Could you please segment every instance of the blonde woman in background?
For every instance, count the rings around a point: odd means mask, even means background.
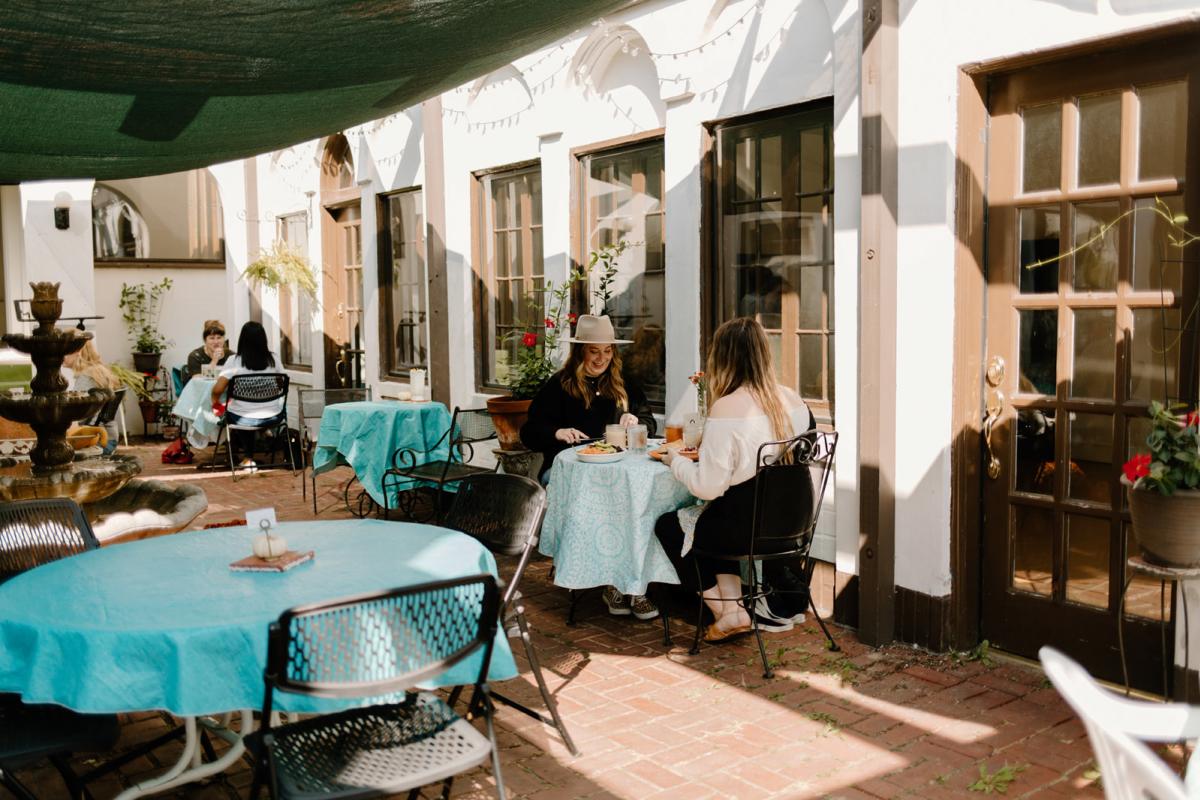
[[[740,604],[742,588],[738,562],[697,556],[692,550],[683,556],[684,526],[694,527],[694,546],[734,556],[749,553],[754,507],[754,485],[759,447],[766,442],[784,440],[815,427],[811,412],[794,391],[776,382],[767,336],[756,320],[742,317],[723,323],[714,335],[706,367],[711,402],[697,463],[668,450],[664,458],[675,476],[695,496],[709,502],[696,518],[694,510],[686,509],[659,517],[655,532],[685,585],[693,579],[699,566],[701,594],[715,621],[705,630],[705,641],[720,641],[751,631],[749,611]],[[786,630],[792,628],[792,619],[764,619],[769,609],[756,606],[762,630]]]
[[[64,366],[72,371],[73,375],[70,384],[71,390],[85,392],[94,388],[108,389],[114,391],[120,388],[123,384],[102,360],[93,340],[88,340],[81,350],[64,358]],[[112,421],[101,428],[105,434],[102,444],[107,455],[116,449],[117,439],[116,422]]]

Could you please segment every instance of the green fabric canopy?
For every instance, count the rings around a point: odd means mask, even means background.
[[[116,178],[168,173],[249,156],[325,135],[394,112],[488,72],[566,34],[630,0],[194,0],[68,0],[6,0],[0,4],[0,182],[73,177]]]

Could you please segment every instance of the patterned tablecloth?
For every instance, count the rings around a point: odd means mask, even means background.
[[[540,552],[554,559],[555,584],[575,590],[611,584],[625,594],[644,594],[650,582],[679,584],[678,576],[654,534],[655,521],[663,514],[697,501],[666,467],[643,454],[628,453],[620,461],[604,464],[581,462],[570,448],[557,455],[549,476],[548,505],[539,546]]]
[[[497,572],[493,557],[475,538],[436,526],[368,520],[281,523],[276,529],[293,551],[315,550],[315,559],[281,574],[234,572],[227,565],[247,555],[254,532],[245,527],[183,533],[94,550],[38,567],[0,585],[0,691],[19,692],[27,702],[60,704],[82,712],[121,712],[162,709],[184,717],[261,707],[268,627],[284,610],[297,605],[431,581]],[[518,674],[503,629],[498,630],[488,676],[493,682]],[[480,651],[431,681],[434,686],[473,683],[483,661]],[[328,710],[331,702],[279,692],[275,702],[286,711]]]
[[[402,447],[418,451],[417,464],[444,459],[449,455],[448,440],[441,439],[450,426],[451,418],[445,404],[434,402],[367,401],[327,405],[322,414],[317,445],[313,457],[313,472],[320,473],[344,463],[350,465],[365,489],[376,503],[383,505],[381,482],[393,453]],[[395,507],[396,503],[393,497],[390,506]]]
[[[171,414],[187,422],[188,426],[187,440],[191,446],[202,448],[207,447],[217,440],[217,430],[221,421],[212,410],[212,389],[217,383],[217,378],[203,378],[196,374],[183,388],[175,402],[175,407],[171,409]]]

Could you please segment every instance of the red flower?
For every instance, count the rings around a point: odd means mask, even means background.
[[[522,342],[525,347],[535,347],[537,343],[537,337],[534,333],[528,332],[523,335]]]
[[[554,319],[547,317],[544,321],[545,327],[551,329],[556,327],[556,323],[555,323]]]
[[[1186,416],[1184,425],[1185,427],[1200,426],[1200,411],[1189,411]]]
[[[1140,454],[1135,456],[1123,465],[1124,474],[1127,480],[1132,483],[1141,477],[1145,477],[1150,474],[1151,454]]]
[[[567,319],[569,324],[575,324],[577,320],[577,314],[573,312],[567,314]]]

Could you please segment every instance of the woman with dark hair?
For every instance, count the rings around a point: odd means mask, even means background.
[[[705,641],[719,641],[752,631],[749,611],[740,604],[742,585],[737,562],[695,556],[684,530],[691,529],[695,546],[733,556],[749,553],[754,507],[754,485],[759,447],[765,443],[789,439],[814,427],[813,417],[796,392],[776,382],[769,343],[761,325],[753,319],[742,317],[723,323],[714,334],[706,366],[710,404],[697,463],[678,456],[669,449],[662,459],[695,497],[710,501],[697,516],[695,506],[661,516],[657,522],[655,532],[685,585],[699,570],[702,596],[716,621],[705,629]],[[779,631],[790,629],[798,616],[785,618],[771,613],[769,607],[761,603],[752,610],[760,616],[760,629]]]
[[[543,480],[558,453],[575,443],[604,436],[606,425],[616,423],[623,425],[645,424],[652,436],[656,428],[652,413],[641,388],[632,383],[626,384],[621,371],[621,358],[614,345],[629,342],[616,339],[611,321],[605,316],[581,315],[577,323],[575,337],[570,339],[570,351],[565,365],[548,380],[531,403],[527,421],[521,430],[521,438],[526,447],[543,455],[543,461],[539,478]],[[656,617],[659,611],[643,596],[627,596],[609,585],[604,591],[604,599],[611,613],[619,616],[632,614],[643,620]]]
[[[203,345],[190,352],[183,370],[183,378],[185,383],[193,376],[201,373],[205,365],[219,366],[224,364],[229,356],[227,352],[225,337],[225,328],[219,320],[212,319],[204,321],[203,330]]]
[[[269,348],[265,330],[259,322],[249,321],[244,324],[239,335],[237,353],[227,360],[212,390],[212,402],[214,409],[222,408],[221,400],[232,377],[242,374],[276,371],[276,360]],[[224,410],[227,422],[254,427],[271,427],[284,408],[284,398],[270,402],[256,403],[232,399]],[[230,430],[230,445],[234,450],[235,456],[240,451],[245,454],[238,467],[252,469],[257,467],[252,459],[255,442],[255,432]]]

